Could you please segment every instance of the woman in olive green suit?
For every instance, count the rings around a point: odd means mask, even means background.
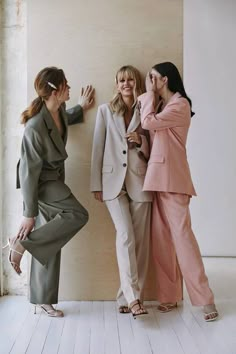
[[[49,316],[58,317],[63,316],[63,312],[55,309],[52,305],[58,302],[58,292],[61,248],[88,222],[88,212],[71,193],[70,189],[64,182],[64,162],[67,157],[66,146],[68,125],[79,123],[83,121],[83,111],[89,108],[93,101],[94,89],[90,86],[81,92],[80,104],[69,110],[65,111],[65,103],[69,98],[69,88],[63,70],[53,67],[48,67],[40,71],[35,80],[34,86],[38,96],[22,114],[22,122],[25,127],[21,150],[21,156],[18,167],[17,179],[23,195],[23,219],[18,233],[16,237],[8,241],[9,249],[9,260],[15,271],[19,274],[21,273],[20,264],[21,258],[25,250],[32,254],[32,259],[30,281],[30,302],[41,307]]]

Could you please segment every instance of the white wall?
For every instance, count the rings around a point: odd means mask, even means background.
[[[198,198],[193,198],[191,207],[192,211],[193,226],[203,255],[236,256],[236,240],[235,236],[236,224],[236,189],[235,185],[236,179],[236,160],[235,156],[236,144],[235,84],[236,80],[236,0],[184,0],[184,79],[187,91],[192,99],[193,103],[193,108],[197,115],[193,116],[188,143],[189,160],[193,178],[198,194]]]
[[[21,192],[16,189],[16,165],[20,155],[20,150],[23,127],[20,123],[20,114],[27,104],[27,70],[26,35],[26,0],[17,1],[11,0],[5,0],[1,2],[1,70],[2,74],[1,79],[1,99],[2,103],[1,112],[1,144],[2,152],[1,156],[2,160],[1,179],[3,184],[2,193],[2,220],[0,220],[2,228],[2,242],[5,244],[8,238],[14,236],[18,229],[22,216],[22,201]],[[20,278],[13,270],[8,261],[8,250],[1,250],[3,257],[3,293],[18,294],[25,294],[27,290],[27,257],[24,257],[22,264],[23,273]]]

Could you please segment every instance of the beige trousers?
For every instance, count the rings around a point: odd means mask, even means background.
[[[117,301],[119,306],[126,305],[137,299],[143,300],[143,294],[149,258],[150,221],[151,209],[151,202],[135,202],[129,198],[127,192],[123,192],[115,199],[110,201],[106,201],[106,205],[109,211],[116,229],[116,247],[117,257],[120,279],[120,288],[117,294]]]
[[[191,227],[191,221],[189,209],[190,196],[183,194],[160,192],[155,192],[154,196],[152,214],[152,249],[156,273],[157,293],[157,297],[158,301],[166,303],[171,302],[175,303],[182,300],[182,275],[185,282],[188,293],[192,304],[198,306],[212,304],[214,303],[214,297],[209,285],[202,260],[198,244]]]

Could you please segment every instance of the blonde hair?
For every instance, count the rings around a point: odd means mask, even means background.
[[[115,79],[117,84],[119,80],[120,80],[124,78],[129,78],[133,79],[135,83],[133,92],[134,100],[134,106],[136,105],[137,101],[137,97],[144,92],[143,88],[143,84],[140,72],[134,67],[130,65],[125,65],[127,66],[123,66],[117,71]],[[120,92],[118,92],[114,95],[113,99],[110,102],[110,106],[112,111],[122,115],[124,115],[127,109],[127,107],[124,101]]]
[[[66,80],[65,75],[62,69],[59,69],[55,67],[46,67],[39,72],[36,77],[34,83],[34,87],[38,95],[38,97],[34,99],[31,103],[21,115],[21,123],[24,124],[31,118],[38,113],[41,109],[43,105],[43,101],[48,99],[51,94],[53,90],[59,89],[60,85],[65,85],[67,81]]]

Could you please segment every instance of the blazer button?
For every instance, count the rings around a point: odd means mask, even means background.
[[[128,165],[125,163],[123,163],[123,167],[126,167]]]
[[[126,152],[127,151],[123,150],[123,154],[126,154]]]

